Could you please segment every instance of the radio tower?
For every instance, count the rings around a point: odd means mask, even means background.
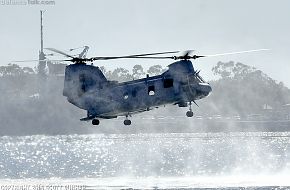
[[[43,51],[43,11],[40,11],[40,20],[41,28],[40,26],[41,32],[41,45],[39,53],[39,62],[37,68],[38,73],[40,77],[45,78],[46,74],[45,70],[46,66],[46,59],[45,55]]]

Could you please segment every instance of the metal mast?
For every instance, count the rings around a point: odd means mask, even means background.
[[[43,52],[43,11],[40,11],[40,18],[41,24],[40,22],[41,26],[41,52]]]
[[[40,23],[41,41],[41,45],[39,53],[39,59],[38,70],[38,74],[43,77],[46,75],[45,71],[46,63],[45,59],[46,59],[45,55],[43,51],[43,11],[40,11]]]

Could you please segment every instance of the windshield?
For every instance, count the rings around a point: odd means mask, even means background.
[[[197,72],[193,74],[189,74],[188,77],[188,82],[191,84],[201,83],[205,83],[204,79],[199,75],[199,72]]]

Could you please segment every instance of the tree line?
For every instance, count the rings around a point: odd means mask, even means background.
[[[276,81],[260,70],[245,64],[238,62],[228,61],[230,62],[219,62],[211,69],[214,75],[218,76],[217,80],[209,81],[213,88],[213,92],[209,98],[215,106],[215,112],[228,113],[233,111],[238,112],[248,112],[251,110],[257,111],[267,104],[274,108],[278,108],[286,104],[290,103],[289,89],[281,82]],[[9,64],[5,66],[0,66],[0,88],[2,92],[2,96],[6,94],[8,100],[12,92],[15,97],[16,94],[20,94],[28,96],[39,92],[39,88],[44,86],[48,87],[54,85],[52,81],[58,81],[56,88],[62,91],[63,75],[56,77],[54,73],[64,73],[64,70],[60,71],[47,72],[48,80],[41,80],[38,76],[37,68],[33,69],[29,67],[21,67],[16,64]],[[127,69],[119,67],[112,71],[106,69],[103,65],[99,68],[109,80],[113,80],[121,82],[145,77],[147,73],[151,76],[158,75],[167,70],[160,65],[152,65],[147,71],[140,65],[133,65],[131,72]],[[60,64],[59,69],[64,69],[63,64]],[[58,68],[56,63],[54,68]],[[206,99],[205,103],[209,101]]]
[[[77,108],[67,102],[62,94],[64,75],[57,75],[64,72],[55,71],[51,73],[47,70],[47,75],[45,79],[38,75],[37,69],[26,67],[21,67],[16,64],[10,64],[5,66],[0,66],[0,135],[15,134],[37,134],[44,133],[51,134],[87,132],[87,129],[81,128],[80,125],[86,125],[86,123],[81,123],[78,119],[86,115],[85,111]],[[197,115],[211,115],[215,114],[226,115],[245,115],[253,113],[261,113],[265,105],[277,110],[281,109],[284,105],[290,103],[290,90],[281,82],[276,81],[260,70],[242,63],[229,61],[230,62],[218,62],[212,69],[213,74],[217,76],[217,80],[208,81],[212,87],[213,90],[210,96],[204,99],[197,101],[199,108],[192,108]],[[130,73],[129,69],[121,68],[117,68],[112,71],[108,70],[104,67],[100,68],[109,80],[115,80],[120,82],[145,77],[147,73],[151,76],[162,74],[166,69],[159,65],[155,65],[146,70],[140,65],[134,65]],[[184,116],[184,109],[179,109],[170,112],[171,107],[168,107],[166,113],[173,116],[179,114]],[[160,115],[165,110],[161,110]],[[64,68],[63,65],[58,68]]]

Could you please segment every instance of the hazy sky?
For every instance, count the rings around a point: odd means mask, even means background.
[[[90,47],[88,56],[110,56],[152,52],[194,49],[199,54],[211,54],[262,48],[268,48],[272,51],[201,59],[194,62],[195,67],[202,70],[201,74],[206,80],[213,77],[209,70],[219,61],[238,61],[255,67],[261,70],[278,81],[282,81],[290,88],[290,81],[290,1],[286,0],[240,0],[154,0],[84,0],[80,1],[64,0],[54,0],[55,5],[4,5],[15,1],[28,2],[24,0],[0,0],[0,45],[1,65],[6,65],[12,60],[37,59],[40,45],[39,10],[46,10],[44,17],[45,31],[44,47],[52,47],[62,50],[85,45]],[[110,69],[120,67],[131,68],[136,64],[141,64],[146,68],[154,64],[169,65],[172,60],[119,60],[117,61],[106,61],[98,62],[97,65],[103,65]]]

